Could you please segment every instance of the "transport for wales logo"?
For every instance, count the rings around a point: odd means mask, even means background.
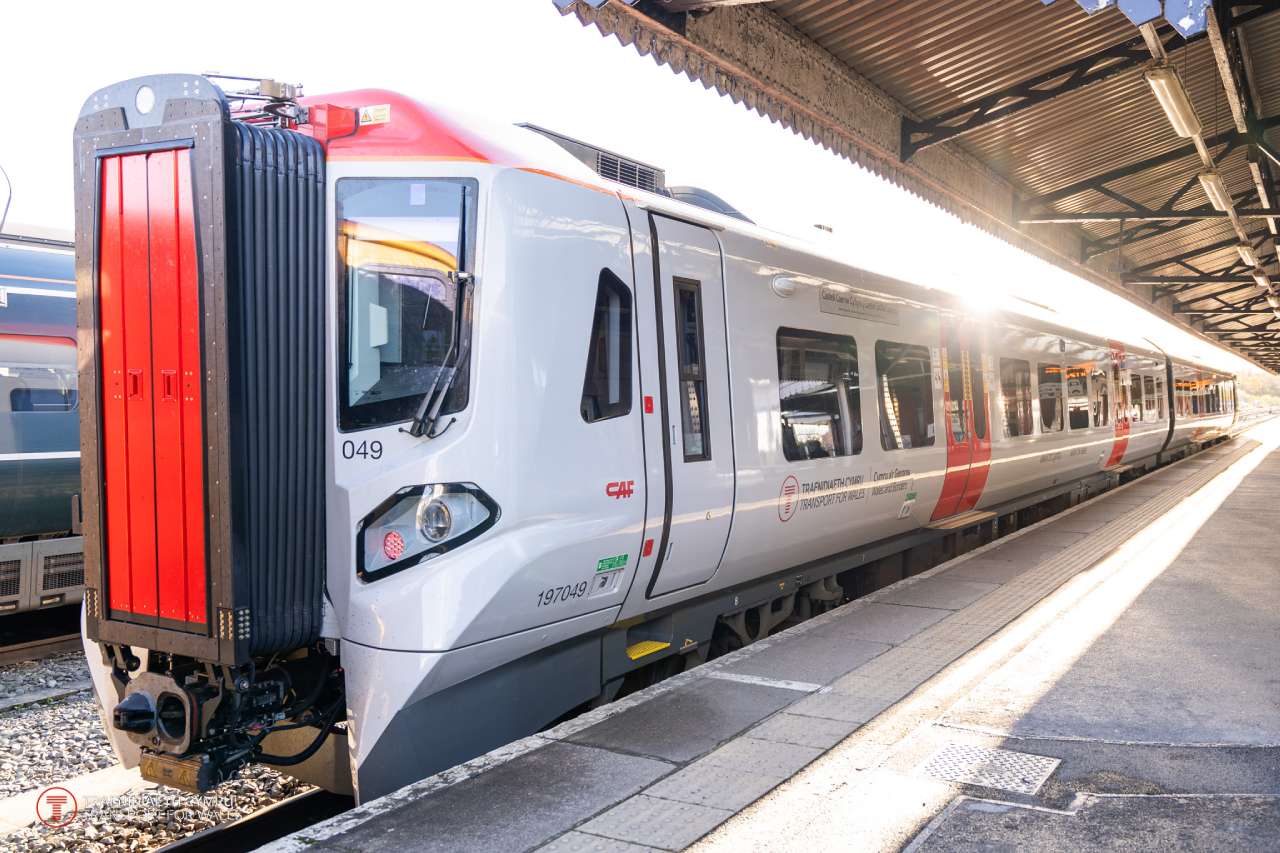
[[[795,513],[798,501],[799,485],[798,479],[793,475],[788,475],[784,480],[779,494],[778,505],[778,514],[780,521],[787,522]]]
[[[789,475],[783,480],[778,499],[778,516],[781,522],[788,522],[797,511],[823,508],[865,499],[869,490],[862,475],[856,475],[818,480],[802,483],[793,475]]]
[[[42,790],[38,796],[36,803],[36,810],[37,818],[46,826],[52,828],[60,828],[65,826],[75,819],[78,813],[78,804],[74,796],[68,789],[58,786],[54,786]]]

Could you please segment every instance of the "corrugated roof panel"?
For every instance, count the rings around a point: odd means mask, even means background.
[[[897,0],[891,3],[878,0],[778,0],[770,8],[822,46],[921,116],[943,112],[1137,36],[1135,29],[1120,15],[1085,16],[1076,4],[1063,2],[1047,7],[1031,2],[991,2],[987,0]]]
[[[993,3],[988,0],[900,0],[891,4],[876,0],[780,0],[769,6],[803,33],[900,102],[920,119],[931,118],[1135,38],[1139,32],[1115,10],[1090,16],[1073,3]],[[1074,185],[1091,177],[1189,146],[1189,141],[1176,135],[1137,67],[982,126],[954,140],[1034,198]],[[1226,218],[1184,222],[1125,244],[1120,262],[1110,248],[1112,266],[1168,275],[1223,271],[1236,267],[1239,256],[1231,246],[1197,251],[1218,243],[1235,242],[1235,232]],[[1235,129],[1208,38],[1175,47],[1170,56],[1194,105],[1206,138]],[[1106,188],[1147,207],[1160,208],[1203,168],[1198,155],[1192,153],[1108,183]],[[1264,115],[1280,113],[1280,13],[1251,21],[1243,30]],[[1212,146],[1216,161],[1230,192],[1243,199],[1242,206],[1256,206],[1257,200],[1243,145],[1225,153],[1222,146]],[[1261,293],[1255,287],[1219,284],[1173,286],[1179,301],[1220,307],[1212,295],[1225,292],[1228,304],[1246,304]],[[1049,209],[1066,213],[1124,210],[1122,202],[1092,188],[1050,204]],[[1115,236],[1120,223],[1090,223],[1079,226],[1088,241]],[[1206,206],[1207,200],[1196,182],[1174,204],[1179,209]],[[1243,220],[1247,232],[1263,231],[1263,220]],[[1139,223],[1125,223],[1125,231],[1151,230]],[[1184,255],[1186,261],[1157,265],[1161,260]]]

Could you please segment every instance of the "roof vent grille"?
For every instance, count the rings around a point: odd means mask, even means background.
[[[642,190],[659,194],[666,194],[665,174],[663,170],[601,148],[531,124],[518,125],[538,133],[552,140],[569,152],[603,178]]]
[[[658,178],[654,169],[603,151],[598,153],[596,171],[604,178],[651,192],[657,192]]]

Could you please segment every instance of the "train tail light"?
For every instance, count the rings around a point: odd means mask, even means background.
[[[361,521],[357,535],[357,574],[363,581],[372,581],[410,567],[469,542],[493,526],[500,514],[497,504],[475,484],[456,483],[414,486],[401,489],[377,507]]]

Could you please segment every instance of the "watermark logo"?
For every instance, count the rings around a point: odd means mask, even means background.
[[[74,796],[68,789],[58,786],[53,786],[40,791],[36,803],[36,814],[41,823],[50,828],[60,828],[69,824],[78,815],[78,804]]]

